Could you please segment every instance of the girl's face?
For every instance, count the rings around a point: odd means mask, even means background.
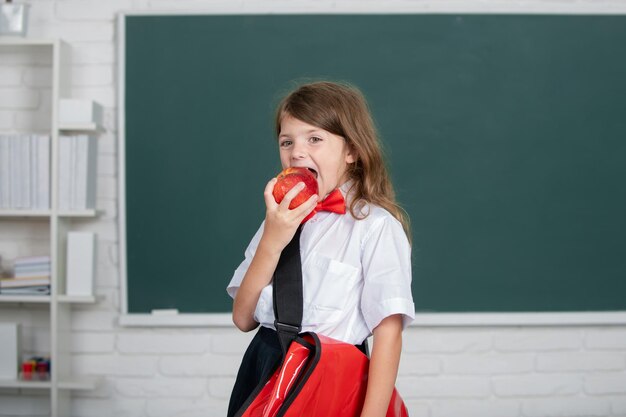
[[[325,130],[306,123],[287,115],[282,119],[280,134],[278,139],[280,159],[283,169],[290,167],[306,167],[313,171],[317,178],[320,200],[324,198],[333,190],[347,180],[346,175],[347,165],[355,160],[343,137],[331,133]]]

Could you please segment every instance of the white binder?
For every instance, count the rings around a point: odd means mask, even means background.
[[[95,249],[95,234],[91,232],[68,232],[67,247],[67,268],[66,295],[88,296],[92,296],[93,292]]]
[[[20,363],[20,357],[21,353],[20,344],[20,325],[17,323],[0,323],[0,379],[9,380],[17,380]]]

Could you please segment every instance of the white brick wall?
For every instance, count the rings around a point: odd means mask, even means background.
[[[78,222],[77,228],[96,231],[99,236],[96,288],[103,300],[94,306],[75,307],[72,318],[72,347],[75,373],[101,376],[104,382],[95,390],[73,394],[72,416],[202,417],[223,415],[241,356],[251,336],[229,328],[142,329],[118,327],[119,292],[117,212],[116,39],[115,14],[120,11],[202,11],[214,13],[317,12],[553,12],[574,13],[597,12],[626,14],[626,0],[535,0],[531,1],[489,0],[462,1],[412,0],[269,0],[111,0],[31,0],[30,36],[37,37],[61,37],[70,44],[72,51],[72,95],[100,101],[105,107],[105,133],[99,137],[98,208],[105,212],[96,222]],[[397,385],[410,408],[411,417],[505,417],[626,416],[626,326],[548,327],[499,326],[495,327],[421,328],[411,327],[405,333],[403,354]],[[0,131],[43,129],[49,124],[49,57],[16,53],[3,55],[0,64]],[[5,260],[28,254],[48,253],[48,223],[21,219],[7,221],[0,219],[0,253]],[[0,319],[21,322],[24,328],[24,347],[29,353],[49,352],[48,316],[45,308],[20,308],[0,304]],[[49,414],[49,399],[46,395],[0,389],[0,416],[41,416]]]
[[[17,110],[26,109],[36,109],[40,103],[40,95],[38,91],[34,90],[28,90],[16,88],[3,88],[0,92],[0,108],[7,109],[13,109]]]
[[[22,71],[20,68],[10,67],[0,68],[0,87],[15,86],[20,85],[22,78]]]
[[[538,350],[545,351],[554,351],[577,350],[581,347],[583,336],[581,330],[551,329],[517,329],[514,331],[506,331],[496,335],[494,342],[494,348],[499,351],[503,352],[512,351],[534,351]]]
[[[609,328],[607,329],[594,330],[587,332],[585,339],[585,347],[590,350],[615,350],[624,351],[626,348],[626,329],[622,328]]]
[[[20,395],[14,390],[0,390],[0,403],[2,406],[0,413],[3,415],[31,417],[46,416],[50,415],[50,399],[45,395]]]

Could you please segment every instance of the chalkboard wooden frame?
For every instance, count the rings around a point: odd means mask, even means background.
[[[120,44],[118,51],[119,77],[119,132],[119,172],[120,262],[122,285],[121,297],[123,316],[121,320],[121,324],[132,325],[230,325],[230,313],[188,314],[173,314],[167,310],[156,314],[129,314],[127,294],[126,233],[125,164],[124,142],[125,110],[124,93],[125,89],[124,54],[124,19],[126,15],[121,15],[118,23]],[[420,313],[417,324],[448,325],[525,324],[585,324],[622,323],[626,322],[626,313],[621,311],[606,311],[602,312],[586,312],[520,313],[502,313],[498,312],[490,313]]]

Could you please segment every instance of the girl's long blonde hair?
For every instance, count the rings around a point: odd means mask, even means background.
[[[350,204],[349,210],[354,217],[362,219],[368,215],[360,217],[356,214],[359,203],[363,201],[381,206],[390,212],[402,225],[407,236],[411,241],[410,221],[408,215],[396,201],[394,192],[386,166],[378,136],[366,100],[358,88],[346,83],[320,81],[302,85],[283,98],[276,111],[275,124],[276,136],[280,135],[281,121],[286,115],[290,116],[344,138],[347,145],[356,155],[356,161],[348,165],[347,176],[354,182],[353,186],[354,198]]]

